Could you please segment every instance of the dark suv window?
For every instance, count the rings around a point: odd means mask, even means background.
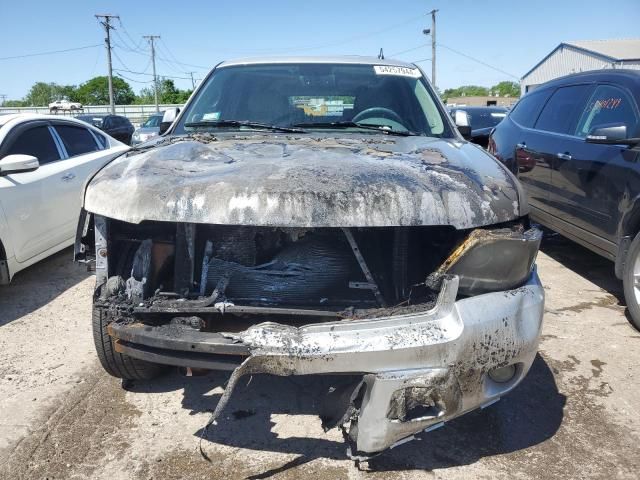
[[[520,100],[509,115],[512,120],[521,125],[528,128],[531,128],[535,122],[545,102],[551,93],[548,90],[529,93]]]
[[[588,85],[575,85],[571,86],[563,87],[557,89],[545,105],[535,125],[535,129],[557,133],[568,134],[572,126],[575,125],[578,117],[584,109],[585,101],[585,96],[591,87]]]
[[[21,154],[30,155],[36,157],[41,165],[55,161],[60,160],[60,156],[52,136],[47,126],[39,126],[30,129],[19,134],[6,153],[7,155],[16,154]]]
[[[71,157],[73,156],[80,155],[99,150],[99,148],[92,134],[85,128],[77,126],[65,125],[56,125],[55,128],[62,140],[68,155]]]
[[[115,116],[113,117],[112,118],[113,122],[113,126],[119,128],[123,127],[127,127],[129,124],[128,118],[119,116]]]
[[[609,85],[600,85],[594,91],[584,109],[575,131],[575,135],[585,138],[593,128],[617,124],[624,124],[627,128],[627,136],[631,137],[635,135],[638,128],[639,119],[638,118],[637,108],[633,99],[624,91],[617,87]]]

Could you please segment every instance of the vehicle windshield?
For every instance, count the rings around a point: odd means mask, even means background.
[[[356,131],[360,133],[405,133],[440,137],[453,135],[424,80],[419,69],[365,64],[261,64],[257,65],[223,67],[216,70],[186,109],[173,133],[182,134],[195,131],[222,129],[257,129],[261,126],[300,127],[306,131],[329,130]],[[240,125],[236,122],[250,122],[255,125]]]
[[[493,110],[471,110],[466,112],[468,113],[470,118],[470,123],[473,130],[493,127],[499,124],[506,116],[507,111]]]
[[[146,120],[142,126],[145,128],[150,127],[159,127],[162,119],[162,116],[158,115],[155,115],[150,117]]]

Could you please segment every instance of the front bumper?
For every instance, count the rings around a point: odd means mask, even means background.
[[[189,327],[155,327],[134,323],[112,323],[108,331],[116,341],[116,349],[133,357],[163,363],[194,367],[235,369],[226,391],[215,411],[222,411],[237,379],[246,374],[263,373],[286,375],[354,373],[362,375],[362,380],[346,398],[344,415],[338,424],[351,423],[350,438],[351,450],[367,456],[393,446],[423,430],[430,429],[471,410],[491,404],[513,388],[524,378],[536,355],[544,308],[544,293],[535,269],[525,284],[516,289],[484,294],[458,300],[458,276],[445,278],[435,307],[427,311],[382,318],[321,323],[297,327],[273,323],[258,324],[240,333],[205,333]],[[510,365],[515,367],[513,377],[502,383],[490,379],[489,371]],[[409,411],[417,405],[423,407],[416,416]]]

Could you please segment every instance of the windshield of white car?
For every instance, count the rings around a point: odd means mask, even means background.
[[[360,132],[364,130],[384,134],[420,135],[452,138],[453,134],[420,70],[414,67],[400,67],[363,64],[263,64],[222,67],[213,72],[188,106],[172,133],[181,134],[221,127],[217,122],[233,118],[239,130],[244,128],[241,122],[289,128],[303,127],[307,130],[335,130]]]

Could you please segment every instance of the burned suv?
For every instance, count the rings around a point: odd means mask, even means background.
[[[93,329],[98,356],[107,373],[125,379],[148,379],[161,373],[167,365],[233,371],[213,418],[223,410],[238,379],[247,374],[267,373],[276,375],[347,374],[356,380],[330,389],[321,416],[325,427],[341,426],[353,457],[363,459],[471,410],[492,404],[524,378],[536,354],[545,298],[534,265],[542,234],[529,225],[526,200],[514,175],[482,149],[463,140],[421,70],[410,63],[356,57],[243,60],[221,63],[210,73],[181,112],[165,112],[162,137],[127,152],[99,171],[86,188],[76,244],[77,259],[95,258],[96,282],[93,310]]]

